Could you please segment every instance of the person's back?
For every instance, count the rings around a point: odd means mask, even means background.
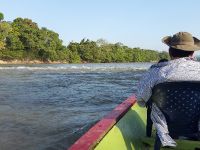
[[[200,81],[181,81],[177,82],[167,82],[161,83],[157,85],[153,88],[153,92],[151,98],[151,102],[154,102],[159,109],[165,114],[169,129],[170,132],[171,130],[171,135],[183,136],[192,133],[196,133],[198,130],[198,120],[200,117]]]
[[[192,57],[195,50],[199,50],[200,48],[200,40],[194,37],[190,34],[186,32],[179,32],[172,37],[168,36],[163,39],[163,42],[169,46],[169,54],[172,60],[167,62],[159,63],[150,68],[147,73],[143,76],[142,80],[139,82],[138,86],[138,90],[136,95],[138,100],[138,104],[141,106],[145,106],[147,101],[148,101],[152,94],[152,90],[154,86],[160,83],[166,82],[177,81],[200,81],[200,75],[199,77],[200,69],[200,62],[195,61]],[[160,139],[162,139],[161,141],[164,146],[175,146],[174,142],[168,134],[168,130],[166,127],[166,123],[165,118],[162,114],[159,109],[158,110],[155,104],[154,106],[153,104],[151,117],[157,130],[157,133]],[[162,125],[163,122],[165,122],[165,125]],[[158,117],[158,114],[162,115]]]
[[[163,78],[163,80],[172,81],[180,81],[178,80],[185,81],[191,81],[189,80],[197,81],[195,80],[199,81],[200,79],[200,74],[199,76],[200,70],[200,62],[196,61],[191,58],[187,57],[183,57],[185,58],[181,58],[169,61],[165,63],[160,65],[156,68],[151,71],[157,72],[158,78]]]

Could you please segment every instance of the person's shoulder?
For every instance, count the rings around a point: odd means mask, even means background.
[[[192,60],[188,61],[188,64],[197,68],[200,68],[200,62],[199,61],[194,59],[195,60]]]
[[[154,64],[149,68],[151,69],[158,69],[168,65],[169,63],[169,61],[164,61],[166,62],[161,62]]]
[[[189,63],[199,63],[196,59],[188,57],[182,57],[184,58],[179,58],[168,61],[171,63],[169,64],[182,63],[180,64]]]
[[[186,63],[192,63],[198,65],[200,64],[200,63],[197,59],[188,57],[186,57],[181,59],[180,60],[180,61],[184,61]]]
[[[193,71],[195,69],[200,69],[200,62],[193,58],[187,57],[183,58],[181,58],[173,60],[171,62],[169,66],[182,67],[184,67],[186,69],[191,69],[192,67]]]

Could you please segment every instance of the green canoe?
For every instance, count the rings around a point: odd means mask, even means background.
[[[153,149],[154,143],[154,135],[151,139],[146,137],[146,108],[142,108],[137,105],[135,96],[131,96],[121,104],[116,107],[113,111],[106,116],[96,124],[86,133],[68,149],[71,150],[92,150],[90,149],[99,150],[149,150]],[[178,146],[174,149],[185,150],[196,150],[200,149],[200,141],[176,140]],[[168,148],[161,148],[164,149],[170,149]]]

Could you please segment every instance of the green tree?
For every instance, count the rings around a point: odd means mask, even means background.
[[[79,45],[79,43],[75,42],[70,42],[67,47],[71,52],[75,52],[78,53]]]
[[[107,45],[101,45],[103,46],[99,47],[100,53],[101,51],[100,59],[102,63],[107,63],[112,62],[112,48],[110,44],[105,44]]]
[[[6,41],[5,43],[6,40],[6,36],[7,38],[8,34],[12,29],[9,23],[5,22],[0,22],[0,50],[3,49],[5,49]]]
[[[127,62],[133,62],[133,59],[134,55],[133,54],[133,50],[131,48],[125,47],[124,48],[125,54],[124,58],[126,61]]]
[[[36,23],[32,22],[32,20],[25,18],[26,19],[18,18],[14,20],[12,24],[13,30],[19,33],[20,33],[19,38],[20,40],[23,44],[25,50],[28,51],[32,51],[37,50],[38,46],[38,35],[39,29]]]
[[[67,47],[63,45],[63,41],[59,38],[59,34],[53,31],[46,28],[39,28],[37,24],[30,19],[26,18],[17,18],[12,22],[1,21],[5,18],[1,12],[0,14],[0,59],[9,60],[15,59],[34,60],[41,60],[45,62],[54,61],[58,61],[56,60],[72,63],[79,63],[83,62],[98,63],[121,62],[142,62],[157,61],[160,59],[169,57],[168,53],[164,52],[159,52],[152,50],[136,48],[131,48],[126,46],[119,42],[114,44],[109,43],[105,40],[101,39],[94,41],[87,39],[83,39],[79,42],[70,42]]]
[[[24,48],[23,44],[20,40],[19,37],[20,33],[17,32],[13,30],[9,32],[7,37],[6,38],[6,48],[10,50],[24,50]]]
[[[170,59],[168,52],[163,51],[159,53],[159,59]]]
[[[89,62],[100,62],[99,58],[100,52],[99,54],[99,49],[96,42],[92,41],[91,42],[88,38],[87,40],[83,39],[84,40],[81,40],[80,44],[77,50],[78,50],[78,54],[79,53],[82,60]]]
[[[59,35],[56,33],[52,31],[45,28],[42,28],[38,33],[38,37],[37,41],[38,45],[37,44],[38,55],[42,60],[47,61],[49,60],[54,61],[59,60],[58,54],[59,55],[64,51],[66,51],[66,47],[62,45],[62,41],[59,39]],[[63,54],[68,54],[66,53],[65,53],[63,52]]]
[[[72,63],[81,63],[81,59],[78,53],[76,52],[69,51],[69,62]]]
[[[0,23],[3,19],[4,21],[4,14],[0,12]]]

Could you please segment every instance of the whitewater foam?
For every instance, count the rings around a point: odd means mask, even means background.
[[[5,65],[0,67],[0,70],[8,70],[25,71],[62,71],[79,71],[81,72],[86,71],[84,72],[91,71],[121,71],[132,70],[130,71],[139,70],[144,70],[148,69],[151,65],[150,63],[132,63],[122,64],[118,63],[120,64],[86,64],[82,65],[78,64],[67,64],[55,65],[51,64],[45,65],[34,65],[30,66],[26,65],[12,66],[13,65],[7,66]]]

